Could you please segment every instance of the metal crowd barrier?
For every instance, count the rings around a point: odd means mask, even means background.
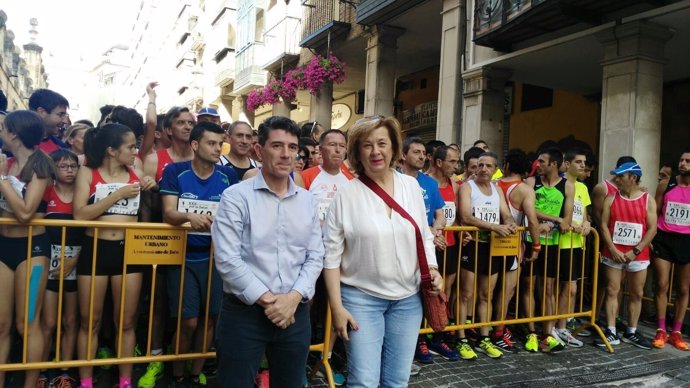
[[[24,300],[23,344],[21,362],[0,364],[0,371],[17,371],[142,363],[176,361],[216,357],[216,352],[210,351],[180,353],[179,342],[182,318],[182,302],[187,234],[192,229],[184,226],[176,226],[160,223],[141,223],[36,219],[26,224],[29,236],[27,246],[27,268],[33,268],[31,259],[32,235],[35,227],[60,227],[62,236],[60,262],[57,315],[55,338],[55,357],[54,361],[29,362],[27,358],[29,315],[29,301],[30,287],[26,287]],[[93,260],[90,277],[95,278],[98,255],[98,240],[99,230],[105,228],[125,228],[125,253],[123,269],[123,276],[127,274],[127,266],[151,266],[150,302],[148,307],[149,319],[147,326],[146,346],[144,354],[140,356],[123,356],[122,351],[122,337],[126,289],[126,282],[122,283],[118,321],[118,327],[115,357],[97,359],[91,356],[93,352],[92,336],[88,338],[86,359],[77,359],[75,346],[75,360],[62,360],[61,346],[63,319],[62,311],[65,275],[65,255],[66,233],[68,228],[94,228],[94,237],[84,236],[94,239]],[[175,341],[172,354],[151,355],[152,330],[156,292],[156,276],[159,266],[169,266],[176,265],[181,266],[180,283],[175,334]],[[330,309],[328,307],[324,327],[324,343],[310,345],[310,352],[321,352],[320,362],[312,369],[310,380],[323,364],[325,369],[330,387],[334,387],[330,364],[327,356],[331,339],[331,322]],[[207,331],[209,322],[211,279],[211,272],[213,264],[213,251],[209,262],[207,291],[203,321],[203,344],[207,343]],[[89,308],[89,327],[88,333],[92,333],[95,282],[91,281]],[[17,225],[16,219],[0,218],[0,225]],[[29,284],[32,271],[27,270],[25,284]]]
[[[524,249],[522,240],[525,228],[520,227],[518,233],[508,238],[501,238],[493,234],[491,238],[491,257],[502,257],[501,263],[502,268],[498,273],[498,280],[493,290],[488,289],[488,299],[486,315],[488,318],[486,322],[477,322],[478,275],[478,259],[474,265],[474,282],[472,296],[467,308],[467,315],[472,317],[471,323],[457,322],[446,326],[444,332],[502,325],[511,325],[540,322],[570,318],[588,318],[589,322],[584,322],[573,334],[592,327],[604,342],[609,352],[613,353],[613,349],[606,339],[602,330],[596,323],[596,314],[594,307],[597,296],[598,271],[600,258],[598,233],[592,228],[590,235],[583,240],[579,278],[573,278],[574,262],[573,248],[570,248],[569,272],[570,278],[557,280],[554,285],[555,303],[551,314],[546,314],[546,268],[537,268],[534,262],[525,263],[526,259],[522,259],[517,268],[517,281],[513,298],[509,301],[502,299],[500,303],[501,309],[500,316],[507,316],[505,308],[510,304],[514,305],[515,318],[493,319],[493,302],[495,292],[504,291],[500,294],[504,297],[506,289],[506,263],[518,254],[519,250]],[[450,309],[457,318],[460,314],[461,282],[460,274],[463,270],[460,264],[462,249],[458,252],[458,257],[449,257],[447,248],[443,254],[443,263],[438,263],[444,269],[442,274],[445,281],[449,274],[445,273],[451,260],[458,260],[454,286],[455,298],[448,295]],[[579,295],[574,301],[568,293],[568,305],[575,303],[574,313],[558,313],[561,282],[576,282]],[[529,275],[528,280],[529,299],[532,303],[539,296],[539,310],[533,309],[534,305],[526,306],[534,314],[520,317],[521,301],[524,291],[521,282],[525,281],[522,275]],[[449,232],[459,232],[457,243],[462,244],[463,232],[471,233],[473,241],[477,241],[480,229],[473,227],[454,227],[444,228]],[[558,256],[556,274],[560,273],[561,251],[557,246],[542,245],[542,250],[546,256],[549,249],[558,249]],[[592,302],[589,307],[584,303],[585,288],[589,286]],[[425,322],[419,334],[426,334],[434,332]],[[590,282],[584,282],[587,275],[592,277]],[[492,262],[490,259],[488,273],[491,273]],[[593,239],[593,244],[588,244],[587,239]],[[479,249],[477,243],[474,254],[476,255]],[[541,293],[536,293],[537,287],[541,287]],[[532,284],[537,275],[537,283]],[[526,240],[524,244],[532,244]],[[587,260],[590,265],[588,269]]]

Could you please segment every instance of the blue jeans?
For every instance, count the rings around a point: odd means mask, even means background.
[[[423,314],[421,299],[419,293],[400,300],[388,300],[375,297],[365,293],[356,288],[341,284],[341,294],[344,307],[350,312],[359,326],[359,330],[349,332],[350,341],[346,341],[348,365],[348,387],[376,387],[387,388],[407,387],[419,330]]]
[[[252,388],[264,352],[270,367],[270,386],[280,388],[301,388],[305,376],[306,364],[311,333],[308,304],[300,303],[295,313],[295,323],[285,329],[281,329],[274,325],[266,316],[263,308],[257,305],[248,306],[234,296],[225,294],[216,328],[216,339],[219,386],[225,388]]]

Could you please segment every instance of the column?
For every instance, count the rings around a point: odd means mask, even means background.
[[[625,155],[633,155],[643,169],[642,185],[649,188],[656,187],[656,172],[659,166],[659,160],[663,85],[664,45],[673,33],[666,26],[644,21],[637,21],[613,27],[608,30],[600,32],[597,36],[604,48],[600,142],[599,174],[601,179],[608,176],[618,157]]]
[[[378,114],[388,116],[394,115],[394,95],[395,91],[397,38],[404,33],[404,29],[385,25],[372,26],[368,34],[365,85],[365,98],[364,115],[369,116]]]
[[[333,99],[333,87],[332,83],[328,82],[322,85],[319,91],[316,95],[311,95],[310,102],[310,114],[309,119],[311,122],[315,121],[322,125],[326,131],[331,128],[331,122]]]
[[[234,121],[234,117],[236,117],[233,113],[233,103],[236,98],[235,96],[232,96],[224,94],[221,97],[221,103],[230,116],[230,122]]]
[[[290,118],[290,103],[285,101],[281,99],[280,101],[272,105],[272,114],[275,116],[283,116],[289,118]]]
[[[462,16],[460,0],[443,0],[440,68],[440,76],[438,102],[436,138],[449,144],[459,142],[462,122],[462,61],[464,48],[462,44],[465,27]]]
[[[255,117],[254,112],[247,109],[246,104],[246,95],[241,95],[236,98],[238,109],[238,115],[232,114],[233,118],[237,118],[238,121],[244,121],[250,124],[254,129],[257,125],[254,123]]]
[[[471,147],[475,141],[481,139],[485,141],[492,151],[500,155],[503,149],[503,142],[502,125],[504,113],[505,91],[505,84],[511,75],[511,71],[506,69],[487,67],[481,67],[463,73],[462,128],[461,147],[463,151]]]

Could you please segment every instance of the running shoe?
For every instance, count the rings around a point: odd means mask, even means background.
[[[76,384],[76,380],[70,377],[69,375],[65,374],[61,374],[53,379],[51,382],[51,386],[54,388],[73,388]]]
[[[491,339],[494,345],[503,351],[510,352],[514,353],[519,351],[519,349],[513,342],[511,338],[511,333],[505,328],[502,333],[495,331],[492,333],[492,337]]]
[[[547,335],[540,343],[540,350],[545,353],[556,352],[562,350],[564,347],[562,343],[551,335]]]
[[[255,381],[255,386],[258,388],[270,388],[270,380],[269,371],[267,370],[260,370],[256,376]]]
[[[414,358],[419,362],[424,364],[433,363],[433,355],[429,351],[426,340],[420,337],[418,340]]]
[[[657,329],[655,337],[653,338],[651,342],[653,347],[661,349],[662,347],[663,349],[665,345],[668,340],[668,335],[666,331],[662,329]]]
[[[606,339],[609,343],[611,345],[618,345],[620,344],[620,340],[617,334],[613,333],[610,329],[606,328],[604,332]],[[598,339],[595,339],[594,344],[599,347],[606,347],[606,345],[604,341],[603,342],[600,338],[596,338]]]
[[[637,331],[633,333],[625,332],[621,339],[624,342],[629,343],[639,348],[644,349],[651,349],[652,347],[650,341],[643,336],[640,332]]]
[[[451,348],[443,341],[439,340],[440,341],[431,341],[428,346],[429,350],[433,354],[438,355],[445,359],[449,361],[456,361],[460,358],[457,352]]]
[[[561,340],[567,346],[578,348],[583,347],[583,342],[572,335],[572,333],[567,328],[565,329],[556,329]]]
[[[99,359],[103,359],[112,358],[115,356],[114,355],[111,349],[107,347],[99,347],[97,350],[96,358]],[[100,368],[104,370],[109,370],[111,367],[111,365],[101,365]]]
[[[187,386],[184,377],[172,377],[170,381],[169,388],[187,388]],[[268,385],[265,386],[268,387]]]
[[[525,344],[525,348],[528,352],[532,352],[535,353],[539,351],[539,346],[538,335],[535,333],[529,333],[526,338]]]
[[[489,337],[484,337],[479,343],[477,349],[479,350],[491,358],[499,358],[503,356],[503,352],[496,346],[492,343]]]
[[[422,367],[414,363],[411,366],[410,376],[416,376],[420,374]]]
[[[345,384],[346,380],[345,376],[337,371],[331,367],[333,380],[335,386],[341,386]],[[322,365],[318,372],[315,374],[319,377],[321,377],[325,379],[326,373],[325,367]]]
[[[564,347],[566,346],[566,344],[560,337],[558,329],[555,326],[552,328],[551,335],[554,338]]]
[[[164,364],[159,361],[155,361],[148,364],[146,371],[139,379],[137,383],[137,388],[151,388],[155,387],[157,381],[161,379],[164,375]]]
[[[682,335],[679,331],[675,331],[669,336],[668,341],[668,343],[672,345],[677,349],[682,351],[686,351],[690,350],[690,349],[687,343],[683,340]]]
[[[470,329],[465,329],[465,334],[467,339],[476,344],[477,343],[481,340],[481,336],[479,334],[476,329],[472,328]],[[465,324],[471,324],[474,323],[470,320],[467,320],[466,319]]]
[[[576,331],[577,329],[583,325],[581,321],[577,318],[571,318],[566,320],[566,329],[567,329],[572,332],[571,333]],[[588,329],[584,329],[577,333],[577,336],[586,337],[592,336],[591,335],[591,331],[587,330]]]
[[[472,347],[469,342],[466,338],[464,339],[460,339],[457,344],[456,347],[457,352],[463,360],[474,360],[478,357],[476,353]]]

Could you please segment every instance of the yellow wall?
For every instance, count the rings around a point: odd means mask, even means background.
[[[589,100],[582,96],[577,94],[560,90],[553,90],[553,105],[548,108],[537,109],[524,112],[520,111],[522,96],[522,83],[516,82],[515,86],[513,104],[513,112],[510,119],[510,127],[509,148],[520,148],[527,152],[535,151],[540,144],[547,140],[557,141],[572,134],[578,140],[586,142],[596,152],[598,148],[598,138],[600,111],[598,102]]]
[[[435,66],[430,68],[399,77],[403,80],[413,80],[413,88],[403,91],[398,94],[398,100],[402,102],[402,110],[407,110],[421,104],[438,100],[439,84],[439,67]],[[422,79],[426,79],[427,85],[423,90],[420,85]]]

